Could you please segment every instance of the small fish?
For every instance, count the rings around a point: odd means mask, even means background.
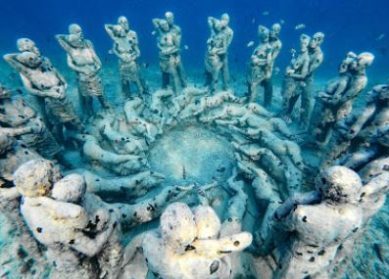
[[[281,72],[280,68],[278,67],[277,66],[274,70],[274,74],[277,75]]]
[[[383,33],[379,35],[376,39],[376,41],[379,41],[383,39],[384,37],[385,39],[385,34]]]
[[[281,25],[284,25],[285,24],[285,20],[281,19],[279,20],[281,21],[279,21]]]
[[[252,18],[251,23],[254,24],[255,24],[256,20],[255,18]]]
[[[295,26],[295,30],[299,30],[304,29],[306,28],[305,24],[301,23],[302,24],[299,24]]]
[[[263,12],[262,13],[263,16],[267,16],[271,13],[269,11],[265,11]]]
[[[152,31],[151,34],[153,36],[155,36],[156,35],[156,31]]]
[[[184,45],[184,49],[187,50],[189,50],[189,46],[188,45]]]
[[[143,68],[147,68],[146,69],[149,67],[149,63],[145,62],[146,63],[142,63]]]
[[[250,41],[249,43],[248,41],[247,47],[249,48],[253,46],[254,45],[254,41]]]
[[[109,54],[114,54],[113,50],[109,50],[108,53]]]

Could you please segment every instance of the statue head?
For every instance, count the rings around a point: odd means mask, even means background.
[[[160,220],[160,229],[162,236],[162,238],[168,246],[179,252],[185,251],[185,248],[193,242],[196,236],[197,230],[193,214],[189,206],[183,203],[177,202],[169,205],[162,214]]]
[[[265,43],[269,41],[269,35],[270,33],[268,28],[262,25],[259,25],[258,28],[258,32],[260,39],[262,43]]]
[[[117,21],[118,25],[119,25],[123,28],[125,32],[128,32],[130,29],[128,19],[124,16],[120,16]]]
[[[373,91],[378,95],[378,99],[381,100],[389,100],[389,85],[387,84],[380,84],[382,85],[377,85],[373,87]]]
[[[17,56],[17,58],[21,63],[30,68],[34,69],[40,66],[42,62],[43,61],[41,56],[36,54],[36,53],[29,51],[25,51],[23,52]]]
[[[222,28],[224,28],[228,26],[230,21],[230,17],[228,13],[224,13],[224,15],[223,13],[220,20]]]
[[[325,37],[324,33],[320,32],[316,32],[313,36],[311,40],[310,41],[310,45],[309,43],[310,48],[314,49],[318,47],[320,47],[323,42]]]
[[[34,53],[38,55],[40,55],[40,51],[39,50],[36,46],[35,42],[28,38],[21,38],[17,40],[17,48],[20,52],[29,51]]]
[[[345,73],[350,69],[350,65],[356,61],[357,55],[353,52],[348,52],[345,58],[342,62],[340,66],[339,67],[339,73]]]
[[[320,173],[316,180],[316,187],[318,191],[322,194],[323,200],[329,203],[334,204],[354,203],[358,202],[359,198],[359,191],[362,186],[362,181],[358,174],[352,170],[346,167],[342,166],[334,166],[327,169]]]
[[[120,37],[124,37],[126,36],[126,32],[122,26],[120,25],[116,25],[112,27],[114,28],[112,29],[115,36]]]
[[[70,174],[55,183],[51,193],[51,197],[59,201],[74,203],[79,203],[83,198],[86,191],[86,185],[83,176],[76,174]]]
[[[82,45],[82,44],[84,40],[83,36],[83,32],[81,26],[77,24],[70,24],[68,28],[69,33],[68,38],[69,41],[72,45],[77,46]]]
[[[280,31],[281,33],[281,24],[277,23],[276,23],[272,25],[270,32],[270,37],[273,39],[278,39],[279,37]]]
[[[165,14],[165,18],[169,25],[172,26],[174,23],[174,14],[172,12],[168,11]]]
[[[306,34],[302,34],[300,37],[300,48],[301,52],[305,52],[309,49],[308,48],[310,41],[311,38],[307,35]]]
[[[194,209],[194,213],[195,221],[197,229],[197,238],[200,239],[210,239],[215,238],[219,235],[221,227],[221,223],[216,213],[211,207],[207,206],[199,206]]]
[[[168,21],[164,19],[162,19],[159,21],[159,25],[162,31],[164,32],[168,32],[170,29],[170,27]]]
[[[54,185],[61,177],[60,171],[51,161],[43,159],[33,160],[27,162],[23,164],[15,171],[14,176],[14,183],[20,194],[26,197],[40,197],[49,195]]]

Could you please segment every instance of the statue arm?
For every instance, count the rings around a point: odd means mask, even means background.
[[[55,37],[58,42],[63,49],[68,53],[69,53],[73,50],[72,49],[66,39],[66,36],[68,35],[58,34],[60,35],[56,35]]]
[[[102,66],[102,63],[95,50],[93,43],[91,41],[87,40],[87,44],[90,49],[91,49],[93,54],[93,58],[95,63],[98,67],[99,70]]]
[[[4,60],[14,69],[21,74],[26,74],[26,66],[25,66],[20,62],[18,61],[17,56],[20,54],[16,53],[11,53],[13,54],[7,54],[3,56]]]
[[[305,194],[300,194],[296,196],[288,198],[282,205],[278,207],[274,214],[274,216],[275,220],[280,221],[284,219],[288,218],[296,207],[300,205],[308,205],[320,203],[320,202],[322,198],[320,193],[316,191],[311,191],[313,192],[303,193]]]
[[[114,25],[110,24],[105,24],[104,27],[107,33],[110,37],[111,39],[115,41],[115,37],[113,33],[113,29]]]
[[[88,257],[92,257],[96,255],[101,251],[111,235],[113,231],[114,227],[116,227],[116,223],[113,223],[106,227],[106,229],[99,233],[97,235],[94,239],[90,238],[80,231],[76,232],[74,242],[73,244],[69,244],[69,246],[79,252],[88,256]]]
[[[2,128],[1,126],[0,131],[5,133],[11,137],[15,137],[31,133],[33,132],[33,128],[32,127],[28,127],[12,128]]]
[[[361,131],[365,123],[372,117],[376,110],[376,107],[374,103],[370,103],[372,104],[368,104],[366,108],[363,111],[358,117],[357,119],[352,125],[349,130],[352,135],[355,136]]]

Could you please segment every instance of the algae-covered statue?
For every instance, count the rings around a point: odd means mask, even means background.
[[[287,67],[284,81],[282,89],[283,105],[282,103],[283,110],[282,114],[286,121],[289,122],[291,121],[291,116],[296,103],[300,96],[304,86],[307,86],[305,81],[309,73],[310,56],[309,55],[309,43],[311,38],[307,35],[304,34],[300,36],[300,52],[297,57],[293,57],[289,66]]]
[[[104,87],[100,76],[102,65],[100,60],[96,53],[92,42],[84,38],[83,31],[81,27],[77,24],[71,24],[69,27],[69,34],[65,35],[56,35],[56,39],[61,46],[67,53],[67,62],[69,67],[77,73],[78,91],[80,98],[82,108],[85,112],[87,118],[93,114],[93,97],[97,98],[103,108],[107,110],[108,106],[104,96]]]
[[[260,86],[269,79],[269,71],[272,69],[271,64],[273,59],[272,52],[272,48],[269,42],[269,36],[270,32],[267,28],[263,26],[259,26],[258,31],[260,38],[260,46],[256,47],[251,57],[250,62],[250,68],[248,76],[248,92],[250,96],[250,102],[256,102],[257,97],[258,95],[257,91],[259,86]],[[271,97],[265,88],[265,94],[264,99],[265,107],[269,106],[271,101]]]
[[[28,147],[36,151],[45,158],[52,158],[62,150],[51,133],[46,126],[43,120],[32,107],[31,108],[21,96],[14,96],[16,91],[5,88],[0,84],[0,125],[6,127],[1,130],[6,131],[11,135],[17,133],[23,143]],[[24,129],[26,133],[20,134]]]
[[[13,68],[19,73],[25,87],[27,91],[33,95],[44,98],[46,112],[49,117],[50,124],[53,126],[57,140],[64,141],[63,129],[65,128],[69,130],[81,130],[82,128],[80,120],[76,114],[72,105],[67,97],[66,91],[67,87],[67,83],[57,70],[53,66],[48,58],[39,55],[35,52],[27,51],[19,53],[5,55],[4,58],[9,64]]]
[[[207,51],[205,60],[206,78],[206,84],[211,92],[214,92],[216,90],[216,86],[219,80],[219,75],[221,75],[222,81],[222,86],[223,90],[229,90],[229,80],[230,78],[228,62],[228,49],[232,41],[233,37],[233,32],[229,25],[230,18],[228,14],[222,14],[221,19],[217,19],[213,17],[208,17],[208,24],[211,32],[211,36],[207,41]]]
[[[144,81],[141,76],[138,60],[140,56],[140,51],[137,33],[129,28],[127,17],[122,16],[118,18],[118,24],[115,25],[111,24],[106,24],[105,29],[109,36],[110,36],[114,43],[112,51],[119,59],[119,67],[121,79],[122,93],[127,97],[131,97],[131,83],[133,83],[137,86],[138,95],[143,96],[146,90]]]
[[[157,230],[146,232],[143,236],[136,239],[130,246],[126,248],[127,258],[131,258],[131,254],[135,251],[134,246],[142,248],[147,265],[151,274],[158,278],[230,278],[232,272],[230,261],[230,254],[241,251],[251,244],[252,238],[250,233],[246,232],[241,232],[220,236],[222,227],[219,219],[213,209],[207,206],[201,206],[197,207],[192,210],[184,203],[173,203],[167,207],[161,216],[160,226]]]
[[[162,88],[166,89],[170,83],[174,92],[178,92],[180,88],[186,88],[186,82],[184,76],[182,63],[181,58],[181,32],[178,26],[174,25],[174,17],[172,13],[167,13],[167,19],[160,19],[156,18],[152,21],[155,28],[158,34],[157,40],[157,44],[159,51],[160,67],[162,74]]]

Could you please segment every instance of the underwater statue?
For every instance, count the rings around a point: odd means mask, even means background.
[[[336,159],[339,163],[355,170],[359,170],[367,164],[376,159],[388,155],[389,137],[389,89],[388,85],[377,85],[367,94],[368,98],[366,106],[362,112],[346,120],[338,129],[340,138],[338,139],[339,145],[335,147],[330,156],[338,155],[332,159]]]
[[[309,72],[310,59],[309,52],[309,45],[311,38],[305,34],[300,35],[300,52],[297,57],[293,56],[290,65],[287,67],[284,81],[282,89],[282,96],[283,100],[282,109],[282,114],[284,118],[287,122],[291,122],[291,117],[294,107],[300,96],[303,89],[302,88],[306,85],[305,81]]]
[[[19,136],[20,140],[29,148],[34,150],[44,157],[49,159],[52,158],[60,152],[61,148],[51,133],[46,126],[43,120],[32,107],[31,108],[21,96],[15,96],[15,90],[10,90],[0,85],[0,122],[2,126],[9,127],[7,128],[2,128],[3,131],[8,131],[9,134],[15,136]]]
[[[270,30],[263,26],[259,26],[258,31],[260,38],[260,44],[254,51],[251,57],[250,66],[250,71],[248,77],[248,90],[250,97],[250,102],[255,102],[257,98],[257,87],[260,86],[264,88],[264,105],[266,108],[270,108],[272,103],[273,90],[272,79],[273,70],[275,61],[279,54],[282,47],[282,43],[279,38],[279,34],[281,30],[281,25],[275,22]]]
[[[276,210],[275,217],[284,229],[293,231],[297,234],[292,240],[291,247],[280,259],[281,268],[278,272],[278,278],[303,278],[307,276],[314,278],[331,278],[330,268],[341,251],[340,247],[355,236],[364,224],[365,216],[364,209],[371,201],[369,197],[375,190],[367,193],[363,190],[389,187],[382,177],[380,179],[374,178],[364,186],[359,175],[346,167],[334,166],[323,171],[317,179],[316,186],[317,192],[295,197],[288,200]],[[367,195],[366,201],[360,197]]]
[[[223,227],[218,217],[213,209],[207,206],[199,206],[191,210],[188,205],[181,203],[172,203],[165,210],[161,216],[160,225],[158,229],[148,232],[138,238],[126,248],[127,252],[135,252],[134,247],[141,247],[150,273],[157,278],[189,278],[230,278],[232,272],[231,268],[230,257],[236,252],[241,251],[251,244],[252,238],[251,234],[247,232],[242,232],[227,234],[223,235]],[[131,258],[128,254],[126,258]]]
[[[105,99],[104,94],[104,87],[101,78],[101,71],[102,65],[100,60],[96,53],[92,42],[84,38],[83,29],[77,24],[71,24],[69,27],[69,34],[65,35],[56,35],[56,39],[61,46],[67,53],[67,61],[68,65],[77,75],[78,89],[81,105],[86,117],[87,118],[93,115],[93,101],[94,97],[97,98],[104,110],[108,108],[108,104]]]
[[[19,53],[5,55],[4,58],[12,68],[19,72],[20,76],[27,91],[31,94],[43,98],[45,103],[45,110],[48,116],[52,130],[57,139],[61,142],[65,140],[63,133],[64,128],[71,131],[79,131],[83,128],[78,117],[75,113],[74,109],[66,94],[67,84],[65,80],[53,66],[48,58],[39,55],[35,52],[27,51]]]
[[[304,130],[308,128],[308,127],[311,116],[311,112],[313,108],[313,102],[314,100],[312,96],[314,78],[313,76],[315,72],[320,66],[323,63],[324,57],[323,53],[321,49],[321,44],[323,43],[325,35],[321,32],[316,32],[312,37],[309,44],[308,51],[310,60],[309,63],[309,67],[307,75],[304,81],[305,83],[301,90],[302,90],[301,95],[300,124]]]
[[[131,83],[133,83],[137,86],[138,95],[143,97],[146,89],[144,80],[141,78],[140,67],[138,61],[140,56],[140,52],[137,33],[129,28],[127,17],[122,16],[118,18],[118,22],[116,25],[110,24],[105,24],[105,30],[114,42],[112,51],[119,59],[119,67],[121,79],[122,92],[126,98],[131,97]]]
[[[160,67],[162,75],[162,89],[167,89],[169,83],[176,94],[180,88],[182,89],[186,87],[186,82],[184,76],[181,55],[181,31],[179,27],[174,24],[174,15],[168,11],[166,19],[160,19],[156,18],[152,20],[154,26],[158,34],[157,40],[157,44],[159,51]]]
[[[7,261],[2,263],[1,271],[6,275],[12,271],[33,278],[34,274],[38,277],[44,276],[45,271],[42,265],[46,262],[37,245],[33,239],[19,212],[20,204],[20,195],[14,184],[14,179],[13,174],[21,164],[32,160],[41,158],[37,153],[29,149],[22,143],[18,141],[12,136],[0,128],[0,171],[1,175],[0,180],[0,209],[2,216],[2,227],[7,229],[12,236],[12,241],[2,243],[2,248],[17,252],[19,256],[15,257],[14,261]]]
[[[270,65],[272,60],[272,49],[269,40],[270,30],[263,26],[258,26],[258,33],[260,37],[260,42],[259,46],[255,48],[251,57],[250,62],[250,68],[248,76],[248,91],[250,98],[250,102],[256,102],[257,97],[258,95],[257,91],[257,87],[261,85],[269,76]],[[265,107],[269,105],[269,97],[265,91]]]
[[[223,90],[229,90],[229,81],[228,50],[233,38],[233,33],[232,29],[228,26],[229,22],[229,14],[223,14],[220,20],[213,17],[208,17],[208,24],[211,32],[211,36],[207,41],[207,51],[205,60],[206,78],[206,84],[211,92],[215,92],[217,84],[219,80],[219,75],[221,75],[223,87]]]
[[[324,91],[319,91],[316,97],[315,107],[314,108],[309,129],[313,134],[315,143],[320,146],[325,146],[331,138],[334,126],[344,118],[341,101],[343,96],[349,87],[352,80],[351,66],[358,56],[354,53],[349,51],[339,67],[339,76],[328,83]]]

